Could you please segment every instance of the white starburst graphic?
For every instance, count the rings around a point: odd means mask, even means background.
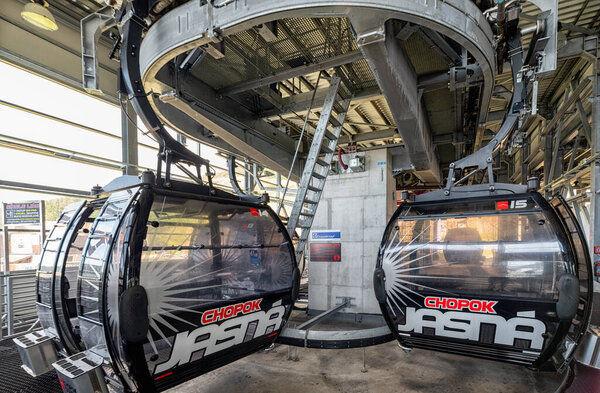
[[[148,300],[150,323],[151,330],[158,334],[168,345],[172,345],[168,337],[172,335],[169,331],[175,333],[179,331],[169,320],[177,320],[194,328],[198,325],[176,315],[176,311],[202,314],[189,307],[182,307],[180,303],[215,301],[211,298],[201,298],[190,295],[201,290],[225,286],[224,284],[208,285],[194,285],[194,283],[205,282],[212,276],[216,277],[226,269],[224,268],[203,273],[199,273],[201,265],[212,262],[214,257],[211,250],[195,250],[200,256],[199,261],[192,264],[186,259],[175,261],[161,258],[164,253],[154,253],[153,261],[143,261],[141,265],[140,284],[145,288]],[[154,352],[158,353],[150,329],[147,337],[153,348]],[[222,254],[218,253],[214,256]]]
[[[418,251],[426,249],[432,249],[431,243],[427,242],[420,244],[417,242],[429,228],[429,226],[424,229],[419,233],[408,243],[404,243],[404,239],[412,232],[412,228],[400,236],[399,227],[397,226],[391,235],[387,244],[383,246],[382,257],[382,267],[386,276],[385,287],[387,295],[387,304],[390,309],[396,315],[394,308],[405,314],[401,306],[406,307],[413,302],[415,306],[421,307],[408,293],[425,299],[425,296],[410,288],[418,287],[453,295],[449,292],[430,287],[410,280],[417,278],[438,279],[442,280],[453,278],[449,277],[427,275],[415,275],[413,271],[420,270],[442,265],[447,266],[452,263],[438,263],[422,266],[415,266],[411,267],[412,264],[435,255],[443,251],[441,248],[420,256],[416,256]]]

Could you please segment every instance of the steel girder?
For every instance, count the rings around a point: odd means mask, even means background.
[[[387,20],[404,20],[427,27],[452,39],[467,49],[481,68],[483,79],[480,102],[479,124],[485,123],[494,81],[495,52],[493,48],[493,34],[484,16],[472,2],[463,0],[386,1],[382,0],[308,0],[301,2],[290,0],[273,1],[267,0],[244,1],[236,0],[215,6],[211,4],[201,5],[201,0],[192,0],[172,10],[151,26],[140,47],[140,63],[145,89],[165,94],[171,88],[157,81],[155,77],[162,67],[176,56],[201,45],[219,41],[221,37],[225,37],[248,29],[256,25],[284,18],[313,17],[348,17],[359,37],[368,32],[382,30]],[[427,151],[431,148],[422,143],[432,144],[422,135],[419,139],[422,145],[418,151]],[[397,111],[393,100],[386,96],[393,112]],[[437,165],[434,160],[425,171],[429,171]],[[205,126],[211,127],[208,121]],[[419,166],[425,165],[419,161]]]
[[[435,184],[440,182],[442,177],[438,159],[435,150],[425,108],[422,104],[417,86],[417,75],[408,57],[401,46],[401,42],[395,36],[393,21],[389,20],[384,26],[370,31],[359,25],[358,29],[363,32],[357,35],[359,45],[387,101],[399,132],[405,145],[410,161],[410,166],[418,177],[426,184]]]

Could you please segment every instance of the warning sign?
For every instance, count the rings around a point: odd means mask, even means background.
[[[310,262],[341,262],[341,243],[310,243]]]
[[[24,203],[10,203],[4,204],[4,214],[3,221],[5,225],[37,224],[40,224],[41,212],[40,202],[28,202]]]

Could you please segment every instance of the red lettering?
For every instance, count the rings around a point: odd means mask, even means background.
[[[210,310],[204,312],[201,320],[203,324],[207,324],[237,316],[241,313],[246,314],[257,311],[261,311],[260,304],[263,299],[258,299],[236,304]]]
[[[215,310],[210,310],[205,312],[204,312],[202,316],[202,324],[206,324],[210,323],[214,321],[214,316]]]
[[[497,303],[497,301],[483,301],[482,304],[482,312],[491,313],[496,313],[494,309],[493,308]]]
[[[218,321],[224,319],[224,314],[225,308],[220,308],[216,310],[215,311],[215,316],[213,320],[214,321]]]
[[[243,311],[244,306],[245,305],[241,303],[234,305],[234,315],[236,316]]]
[[[496,313],[493,307],[497,304],[497,301],[477,300],[431,297],[426,297],[424,301],[425,308],[433,308],[455,310],[460,310],[467,309],[472,312]]]
[[[436,305],[437,303],[435,302],[440,300],[438,298],[428,297],[425,300],[425,306],[429,308],[437,308]],[[433,305],[432,303],[433,301]]]

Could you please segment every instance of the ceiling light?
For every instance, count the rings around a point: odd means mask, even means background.
[[[48,9],[47,10],[48,4],[46,1],[38,0],[32,0],[31,3],[26,4],[21,12],[21,17],[28,22],[40,28],[45,30],[54,31],[58,30],[58,26],[54,18]]]

